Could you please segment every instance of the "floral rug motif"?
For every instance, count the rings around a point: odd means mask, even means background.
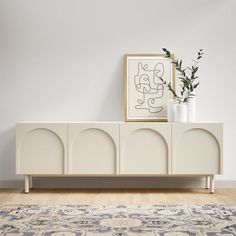
[[[31,236],[35,235],[46,236],[56,235],[75,236],[89,236],[93,235],[104,236],[143,236],[183,236],[188,235],[193,236],[197,235],[214,236],[223,235],[227,236],[236,235],[236,206],[208,205],[201,206],[197,205],[183,206],[185,205],[147,205],[143,206],[127,205],[103,205],[99,206],[77,205],[50,206],[30,205],[4,205],[0,207],[0,235],[9,236],[19,235],[24,236]]]

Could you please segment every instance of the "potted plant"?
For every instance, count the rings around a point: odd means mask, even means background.
[[[180,87],[180,92],[178,93],[171,85],[171,83],[168,83],[161,78],[159,79],[162,81],[163,85],[167,86],[169,91],[172,93],[175,100],[175,102],[177,102],[175,114],[175,121],[186,122],[184,121],[188,120],[188,122],[194,122],[195,120],[195,91],[199,84],[200,83],[197,74],[199,67],[200,60],[202,57],[204,53],[203,54],[203,49],[199,49],[198,53],[196,58],[192,60],[193,62],[192,66],[187,67],[183,67],[183,65],[182,60],[176,59],[178,60],[173,60],[172,62],[175,66],[175,68],[177,72],[177,78],[179,82],[178,84]],[[166,57],[170,58],[171,57],[171,53],[165,48],[163,48]],[[188,111],[187,113],[187,109],[188,107]]]

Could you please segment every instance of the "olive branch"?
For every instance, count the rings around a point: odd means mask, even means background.
[[[200,83],[198,80],[197,72],[198,72],[200,60],[204,54],[203,49],[199,49],[198,53],[196,58],[192,60],[193,64],[189,67],[184,68],[182,64],[183,60],[176,60],[172,59],[172,63],[175,65],[175,69],[176,69],[178,73],[178,77],[177,78],[182,82],[178,85],[181,87],[180,94],[179,96],[171,86],[171,82],[167,83],[162,77],[159,77],[163,84],[163,85],[167,86],[168,90],[172,93],[174,97],[179,103],[186,102],[191,98],[195,96],[194,91],[199,85]],[[166,58],[171,58],[171,53],[165,48],[163,48],[164,53]]]

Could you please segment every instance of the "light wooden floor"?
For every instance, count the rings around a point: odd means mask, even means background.
[[[28,194],[23,193],[23,190],[9,189],[0,189],[0,204],[33,204],[52,205],[75,204],[102,205],[119,204],[147,205],[158,204],[214,204],[236,205],[236,189],[216,189],[214,194],[209,194],[209,190],[201,189],[191,189],[193,190],[185,189],[172,190],[150,189],[138,189],[134,190],[124,189],[97,189],[93,190],[81,189],[34,189]]]

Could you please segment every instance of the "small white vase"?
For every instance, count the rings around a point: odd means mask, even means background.
[[[169,99],[167,105],[167,116],[168,122],[174,122],[175,120],[175,116],[176,104],[176,100],[174,99]]]
[[[190,98],[189,98],[187,102],[187,122],[195,122],[196,120],[196,98],[194,97]]]
[[[175,122],[187,122],[187,107],[185,103],[180,103],[182,104],[176,104],[175,118]]]

